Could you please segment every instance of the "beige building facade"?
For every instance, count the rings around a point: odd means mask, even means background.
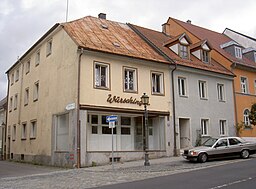
[[[169,70],[170,63],[157,53],[141,39],[125,24],[109,21],[103,18],[86,17],[75,21],[55,25],[26,52],[7,72],[9,84],[8,89],[8,101],[6,153],[7,157],[14,160],[69,167],[108,163],[111,157],[112,135],[106,119],[110,115],[117,115],[116,127],[114,131],[114,157],[118,160],[123,161],[143,158],[144,154],[143,145],[144,125],[143,121],[144,109],[140,98],[144,92],[149,96],[150,102],[148,108],[149,124],[149,142],[150,158],[173,155],[173,142],[171,118],[171,113],[172,106],[171,102]]]

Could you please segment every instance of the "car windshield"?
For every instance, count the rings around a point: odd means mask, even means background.
[[[212,147],[218,139],[214,138],[210,138],[201,145],[203,146]]]

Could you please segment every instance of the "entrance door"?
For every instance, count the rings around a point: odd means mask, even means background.
[[[190,120],[185,118],[179,118],[179,125],[180,141],[180,149],[183,149],[189,147],[191,143],[190,140],[191,140],[190,137]]]

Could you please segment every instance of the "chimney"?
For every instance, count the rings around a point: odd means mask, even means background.
[[[191,24],[193,22],[190,20],[185,21],[189,24]]]
[[[98,13],[98,18],[102,19],[106,19],[106,14],[104,13],[100,13],[99,15]]]

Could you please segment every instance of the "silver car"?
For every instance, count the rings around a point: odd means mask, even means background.
[[[224,137],[220,138],[210,138],[206,141],[204,142],[202,146],[194,147],[196,148],[188,149],[184,150],[183,154],[181,155],[186,159],[192,161],[197,161],[203,163],[210,159],[224,158],[234,156],[239,156],[244,159],[249,158],[250,155],[256,153],[256,143],[248,142],[238,137]]]

